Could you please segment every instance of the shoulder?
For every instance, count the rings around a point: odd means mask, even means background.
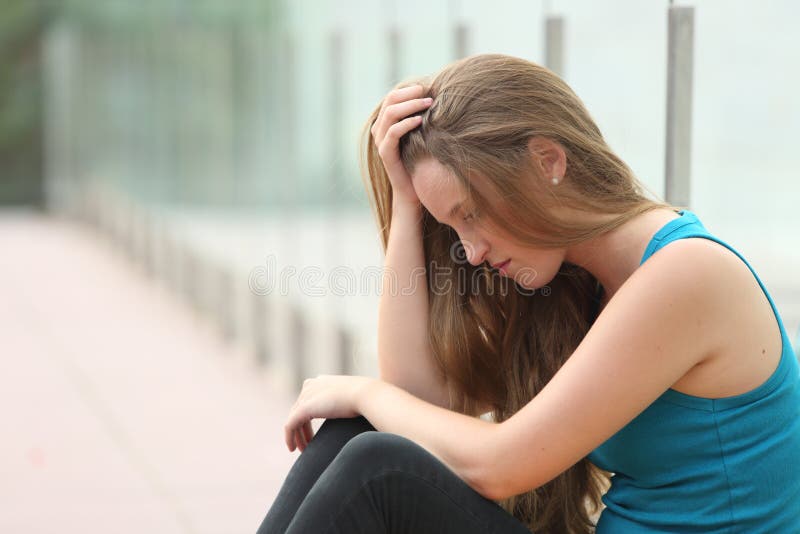
[[[703,243],[688,240],[672,242],[654,254],[632,274],[613,296],[574,351],[540,393],[516,414],[501,425],[498,434],[498,456],[492,459],[502,497],[542,485],[588,454],[643,411],[694,367],[708,357],[718,339],[715,315],[725,286],[718,282],[718,270],[725,260]]]
[[[624,318],[633,314],[651,318],[666,335],[679,335],[692,336],[694,344],[705,356],[717,350],[726,340],[723,330],[718,327],[742,280],[742,268],[749,272],[747,268],[735,254],[723,245],[713,240],[699,237],[680,239],[669,243],[655,253],[636,270],[623,285],[612,300],[619,298],[616,314]]]
[[[669,242],[653,254],[642,266],[646,265],[659,255],[663,261],[679,261],[688,262],[699,259],[706,261],[717,261],[728,260],[732,257],[736,257],[734,253],[717,241],[704,237],[685,237]]]
[[[719,296],[734,289],[738,283],[742,281],[742,274],[751,277],[749,269],[733,251],[714,240],[702,237],[690,237],[672,241],[657,251],[632,274],[631,281],[635,277],[648,279],[652,282],[654,277],[666,282],[683,284],[700,292],[707,297]]]

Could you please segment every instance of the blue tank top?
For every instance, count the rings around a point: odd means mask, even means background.
[[[777,319],[784,347],[777,368],[765,382],[751,391],[735,396],[714,399],[694,396],[668,389],[639,415],[589,454],[588,460],[613,474],[610,488],[602,498],[605,505],[596,528],[596,534],[702,533],[706,534],[761,533],[779,534],[800,533],[800,367],[779,314],[771,297],[749,263],[729,245],[709,233],[692,211],[684,210],[679,218],[671,220],[658,231],[647,246],[640,265],[662,247],[678,239],[700,237],[712,240],[731,250],[748,266],[767,297]]]

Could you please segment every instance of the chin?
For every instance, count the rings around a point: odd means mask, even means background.
[[[543,275],[542,272],[531,268],[523,268],[513,274],[513,279],[520,287],[531,291],[538,290],[550,284],[553,280],[558,271],[558,269],[553,273],[548,273],[549,275]]]

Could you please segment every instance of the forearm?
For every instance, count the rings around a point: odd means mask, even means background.
[[[496,450],[494,444],[499,426],[495,423],[457,413],[421,400],[401,388],[381,380],[374,380],[365,386],[358,398],[357,409],[377,430],[397,434],[407,438],[423,447],[480,494],[491,499],[493,456]]]
[[[382,379],[398,386],[418,397],[440,406],[449,406],[449,401],[444,380],[433,359],[428,334],[428,293],[422,237],[422,212],[420,206],[396,201],[392,208],[392,221],[385,259],[382,289],[378,312],[378,354],[380,374]]]

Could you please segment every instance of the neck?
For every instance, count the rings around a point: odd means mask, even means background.
[[[647,246],[655,233],[668,221],[679,216],[674,211],[660,208],[643,213],[613,230],[590,240],[573,246],[567,249],[565,260],[582,267],[592,274],[605,289],[601,305],[605,305],[638,267]]]

